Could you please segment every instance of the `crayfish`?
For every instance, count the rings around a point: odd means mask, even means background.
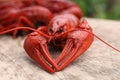
[[[63,1],[57,0],[34,0],[36,1],[30,0],[29,5],[28,3],[26,8],[25,5],[21,7],[15,8],[11,4],[12,8],[10,9],[9,10],[7,15],[0,19],[0,20],[1,28],[0,33],[1,35],[9,32],[13,33],[14,36],[18,35],[16,34],[19,29],[22,29],[22,31],[30,30],[33,31],[32,33],[28,34],[28,35],[24,43],[24,48],[28,55],[37,63],[44,69],[49,72],[52,73],[59,71],[63,69],[76,59],[78,57],[81,55],[89,48],[93,41],[95,36],[97,38],[112,48],[119,52],[120,52],[120,50],[117,49],[108,44],[104,41],[92,33],[92,29],[89,25],[85,19],[81,18],[82,17],[82,13],[80,8],[75,4],[67,1],[61,0]],[[62,49],[59,56],[55,59],[51,56],[51,52],[49,50],[50,47],[55,47],[61,49]],[[38,23],[38,21],[40,25],[36,27],[36,22]],[[47,2],[51,2],[51,4],[47,5]],[[6,21],[9,24],[5,24]],[[31,4],[33,2],[36,4]],[[59,4],[59,6],[57,5],[56,7],[56,4]],[[42,26],[41,24],[40,22],[42,22]],[[64,5],[64,6],[61,5],[65,4]],[[12,14],[12,18],[11,16]],[[17,18],[18,16],[18,20]]]

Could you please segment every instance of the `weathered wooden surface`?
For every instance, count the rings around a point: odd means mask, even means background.
[[[12,39],[11,37],[5,36],[0,36],[0,80],[119,80],[120,78],[120,54],[99,41],[100,40],[95,39],[93,43],[89,49],[81,56],[73,62],[73,63],[63,70],[54,74],[50,74],[45,71],[39,67],[36,63],[29,58],[23,48],[23,43],[25,38],[21,37],[20,37],[16,39]],[[87,19],[89,23],[92,27],[95,34],[96,34],[100,37],[108,42],[113,45],[120,49],[120,22],[118,21],[101,20],[93,19]]]

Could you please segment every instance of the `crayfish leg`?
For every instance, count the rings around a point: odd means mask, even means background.
[[[28,19],[26,17],[23,16],[19,17],[19,18],[15,27],[20,27],[24,25],[25,23],[28,27],[35,28],[34,24]],[[13,33],[13,38],[16,38],[18,31],[19,30],[15,30]],[[27,31],[29,30],[25,30],[23,31]],[[23,25],[23,23],[24,23],[24,24]]]
[[[32,28],[35,28],[35,26],[28,18],[24,16],[20,16],[18,20],[18,25],[21,24],[19,25],[23,25],[23,23]]]

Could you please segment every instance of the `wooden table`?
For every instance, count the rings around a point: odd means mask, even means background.
[[[68,67],[61,71],[54,74],[50,74],[45,71],[39,67],[36,63],[29,58],[23,48],[23,44],[25,37],[19,37],[16,39],[11,38],[13,37],[7,36],[0,36],[0,80],[119,80],[120,78],[120,53],[115,51],[99,41],[98,39],[95,39],[93,43],[89,49],[81,56],[68,66]],[[91,19],[87,18],[88,21],[91,26],[92,26],[94,33],[106,41],[120,49],[120,21],[103,20],[95,19]]]

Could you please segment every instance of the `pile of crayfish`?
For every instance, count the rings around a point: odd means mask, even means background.
[[[89,25],[86,20],[82,18],[84,16],[83,15],[82,11],[78,5],[71,1],[65,0],[10,0],[12,1],[0,3],[0,15],[4,15],[0,17],[0,35],[4,34],[8,34],[13,35],[14,38],[19,35],[28,34],[28,35],[24,43],[24,48],[28,55],[37,63],[44,69],[49,72],[52,73],[59,71],[63,69],[76,59],[78,57],[86,51],[92,43],[95,35],[92,33],[92,29]],[[50,53],[49,49],[52,45],[53,46],[62,50],[59,56],[55,59],[51,56],[51,51]],[[96,36],[98,39],[100,38]],[[116,49],[116,50],[120,52],[120,51]],[[34,31],[31,33],[29,32]]]

